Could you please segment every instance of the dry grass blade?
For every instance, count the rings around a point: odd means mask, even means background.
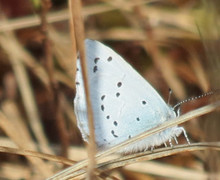
[[[150,82],[165,100],[168,95],[168,87],[172,88],[178,99],[201,94],[201,91],[215,91],[219,86],[219,19],[220,14],[217,7],[220,7],[220,1],[201,1],[189,0],[185,1],[141,0],[89,0],[85,1],[75,0],[68,0],[69,6],[66,1],[60,1],[44,0],[36,1],[31,5],[30,1],[21,0],[16,6],[9,1],[1,1],[0,44],[0,158],[0,179],[44,179],[49,177],[56,180],[93,178],[102,179],[155,179],[157,175],[161,179],[218,179],[220,170],[219,111],[219,92],[209,97],[185,103],[180,107],[184,115],[163,124],[104,151],[96,152],[94,140],[94,127],[90,127],[93,142],[85,149],[77,120],[74,114],[73,99],[76,92],[76,85],[74,81],[76,73],[76,63],[77,55],[81,56],[84,80],[86,84],[87,98],[89,98],[89,88],[87,83],[84,42],[84,35],[90,39],[99,40],[116,51]],[[175,145],[171,148],[162,148],[156,147],[153,152],[146,151],[137,153],[125,154],[117,153],[126,147],[149,136],[153,136],[161,131],[187,121],[183,125],[191,142],[204,142],[181,145]],[[120,78],[120,72],[113,75],[104,73],[97,76],[105,79],[102,83],[109,83],[115,78]],[[118,124],[110,124],[119,131],[124,125],[118,115]],[[181,144],[186,143],[182,135],[177,139]],[[104,113],[112,114],[114,109],[106,108]],[[37,152],[57,153],[58,157]],[[136,107],[130,110],[129,115],[136,113]],[[131,102],[123,101],[134,107],[136,102]],[[155,119],[148,119],[147,114],[138,110],[150,121]],[[175,104],[175,98],[171,98],[170,104]],[[130,78],[126,83],[132,83],[134,79]],[[131,130],[136,130],[135,122]],[[125,68],[125,77],[129,73]],[[41,7],[37,6],[36,2],[41,3]],[[104,101],[110,106],[112,102]],[[126,95],[126,87],[122,93]],[[85,26],[85,33],[83,27],[83,22]],[[91,112],[88,112],[90,120]],[[82,1],[83,7],[79,6]],[[134,93],[139,90],[133,89]],[[119,98],[120,103],[124,100]],[[71,167],[63,170],[67,166]]]
[[[208,174],[203,171],[199,170],[193,170],[186,168],[178,167],[173,165],[169,165],[166,163],[160,163],[153,161],[148,161],[146,162],[140,162],[123,167],[124,170],[130,171],[135,173],[148,174],[152,174],[158,176],[164,177],[168,179],[179,179],[185,180],[190,178],[191,179],[195,179],[204,180],[208,178]]]
[[[162,148],[154,150],[153,152],[147,151],[126,156],[103,163],[98,163],[98,169],[97,173],[101,173],[107,171],[117,168],[126,166],[127,165],[131,164],[148,160],[152,160],[155,159],[169,156],[174,155],[180,153],[188,152],[205,150],[210,149],[218,151],[220,151],[220,142],[214,142],[210,143],[196,143],[189,145],[188,144],[184,145],[178,145],[172,148]],[[84,178],[85,176],[86,171],[81,169],[77,171],[70,174],[70,173],[66,176],[62,178],[62,180],[66,180],[71,178]],[[198,179],[198,175],[197,178],[195,179]]]
[[[70,79],[72,82],[72,77],[74,77],[76,68],[76,64],[73,62],[76,62],[76,53],[77,55],[76,49],[76,45],[73,44],[74,42],[73,42],[70,43],[69,38],[69,36],[60,35],[54,28],[50,27],[49,30],[49,36],[53,43],[53,48],[52,48],[54,56],[56,57],[57,61],[62,68],[65,72],[63,76],[67,76],[66,79],[69,78],[69,82],[65,84],[72,87],[75,85],[71,82],[70,84]],[[72,47],[74,48],[65,48],[70,45],[72,43]],[[60,81],[60,80],[56,78],[56,79]],[[70,31],[73,32],[73,30]],[[56,73],[55,74],[56,76]]]
[[[40,80],[45,86],[45,88],[48,88],[49,84],[49,79],[47,74],[43,67],[33,58],[33,56],[23,48],[21,43],[17,40],[14,34],[10,32],[6,32],[8,33],[2,33],[0,37],[0,40],[1,46],[8,55],[9,59],[12,56],[17,58],[20,61],[26,66],[31,69],[31,70]]]
[[[95,140],[94,123],[93,114],[91,102],[90,98],[89,85],[87,69],[86,57],[84,43],[84,28],[82,18],[81,1],[79,0],[75,0],[77,1],[70,1],[70,9],[72,12],[73,23],[70,24],[75,26],[74,27],[70,29],[74,29],[75,37],[73,40],[73,42],[75,41],[79,51],[80,60],[82,69],[82,74],[84,85],[86,98],[87,112],[89,130],[90,134],[89,138],[88,153],[89,160],[88,171],[88,177],[90,180],[95,179],[94,169],[96,164],[95,160],[96,148]]]
[[[203,91],[203,92],[207,92],[210,88],[210,84],[206,73],[205,74],[205,70],[204,68],[199,60],[199,59],[198,55],[191,53],[191,57],[192,57],[190,62],[191,64],[191,66],[194,71],[198,81],[198,85],[200,86]],[[191,50],[190,52],[192,52]]]
[[[7,100],[9,101],[4,101],[1,106],[2,112],[13,125],[13,127],[16,127],[16,129],[19,134],[19,138],[16,136],[13,137],[14,141],[17,145],[18,146],[22,148],[36,151],[37,150],[37,146],[33,146],[34,142],[29,131],[28,130],[27,124],[24,123],[24,119],[21,115],[18,108],[18,105],[13,101]]]
[[[143,46],[146,50],[151,56],[155,64],[155,65],[162,74],[164,78],[169,86],[174,92],[177,97],[181,99],[185,98],[186,93],[183,84],[178,77],[175,71],[174,70],[172,63],[167,57],[163,55],[156,43],[155,38],[155,34],[153,29],[150,24],[148,15],[144,14],[144,9],[140,6],[135,6],[133,11],[139,21],[139,25],[143,30],[148,38],[149,39],[143,42]]]
[[[19,41],[18,43],[18,41],[12,33],[3,33],[1,37],[0,35],[0,42],[2,42],[1,44],[7,54],[16,54],[13,56],[15,56],[21,60],[24,65],[28,67],[39,79],[44,85],[47,90],[49,89],[49,78],[47,73],[41,64],[27,51],[25,49]],[[74,86],[71,79],[66,75],[60,71],[59,70],[55,70],[54,74],[57,81],[61,82],[73,89],[75,87]],[[54,34],[52,31],[51,36],[54,40],[55,39]],[[55,54],[58,56],[59,51]],[[73,73],[71,72],[70,72],[71,74]]]
[[[118,151],[123,147],[136,141],[141,140],[151,135],[155,134],[168,128],[182,123],[187,121],[193,118],[198,117],[205,114],[209,113],[215,110],[220,107],[220,101],[217,101],[217,102],[200,108],[193,111],[187,113],[179,117],[172,120],[166,122],[159,126],[141,134],[122,143],[110,149],[100,153],[96,156],[98,159],[102,157]]]
[[[97,29],[87,31],[87,35],[93,39],[100,40],[116,40],[135,41],[139,41],[148,40],[148,38],[142,30],[135,28],[126,28],[120,27],[122,28],[113,28],[106,30],[95,30]],[[198,40],[198,37],[194,34],[191,33],[173,29],[161,27],[154,27],[155,41],[160,42],[167,41],[168,38],[172,38],[181,39],[188,38],[196,40]],[[167,45],[167,42],[166,44],[164,43],[163,45]]]
[[[96,155],[96,159],[99,160],[106,156],[118,151],[122,148],[129,144],[133,143],[139,140],[141,140],[149,136],[157,133],[172,126],[180,124],[189,120],[193,118],[198,117],[205,114],[209,113],[219,108],[220,106],[220,101],[217,101],[217,102],[200,108],[185,114],[179,117],[169,121],[159,126],[148,131],[130,139],[122,143],[107,150],[103,152],[101,152]],[[88,161],[89,160],[84,160],[60,172],[49,178],[48,179],[48,180],[57,179],[57,178],[65,180],[67,176],[83,168],[87,165]]]
[[[50,0],[42,0],[41,3],[41,11],[40,15],[41,19],[41,33],[43,36],[42,44],[43,48],[43,52],[45,65],[45,69],[46,69],[48,74],[50,83],[49,90],[49,98],[51,102],[50,104],[53,109],[55,110],[54,114],[55,114],[56,125],[60,140],[62,149],[62,152],[63,156],[67,157],[68,155],[69,138],[66,127],[65,121],[61,108],[61,97],[60,88],[58,83],[55,77],[55,72],[54,74],[55,69],[55,65],[53,57],[52,48],[52,42],[49,35],[49,25],[46,17],[52,5]]]
[[[16,127],[15,126],[10,120],[1,112],[0,113],[0,126],[3,131],[21,148],[26,149],[24,148],[28,146],[26,144],[22,143],[22,140],[24,140],[28,138],[24,136],[21,136],[23,135],[16,130],[21,129]],[[49,166],[44,162],[40,159],[38,159],[31,157],[27,157],[27,158],[36,169],[41,173],[44,178],[49,176],[52,175],[52,172]]]
[[[41,159],[45,159],[51,161],[58,162],[56,163],[61,163],[67,165],[72,165],[76,162],[71,160],[70,160],[66,158],[59,156],[52,155],[48,154],[45,154],[33,151],[20,149],[12,148],[8,147],[0,146],[0,152],[10,153],[13,154],[22,155],[28,157],[36,157]]]
[[[40,18],[39,17],[35,15],[36,16],[31,16],[22,18],[18,18],[10,21],[6,23],[0,23],[0,32],[7,31],[16,30],[31,27],[37,26],[41,24]],[[115,10],[122,8],[118,6],[116,7],[110,6],[106,4],[96,4],[96,5],[85,7],[83,11],[83,15],[86,16],[107,12]],[[53,23],[68,20],[70,16],[69,15],[68,10],[61,10],[61,11],[49,13],[47,19],[48,23]],[[150,0],[145,0],[138,2],[134,2],[130,4],[130,7],[141,4],[145,4],[151,2],[154,0],[149,1]],[[155,0],[154,1],[158,1],[159,0]]]
[[[152,152],[148,151],[137,153],[120,158],[110,161],[103,163],[104,164],[99,164],[99,168],[104,171],[113,169],[118,167],[122,167],[126,165],[141,161],[150,160],[151,160],[168,156],[173,155],[179,153],[181,153],[193,151],[197,151],[209,149],[220,151],[220,142],[211,142],[209,143],[194,143],[189,145],[187,144],[181,145],[177,145],[173,147],[169,147],[157,149]]]
[[[51,153],[52,155],[53,151],[50,148],[42,127],[41,122],[36,104],[33,93],[27,73],[23,63],[20,56],[17,57],[15,52],[8,54],[12,67],[14,71],[15,75],[23,100],[23,101],[25,108],[29,121],[30,124],[35,136],[41,145],[43,153],[44,152]],[[7,52],[13,47],[15,46],[11,45],[12,42],[8,42],[6,37],[7,37],[6,33],[5,36],[1,36],[0,39],[1,47]],[[12,49],[15,51],[16,53],[16,49]]]
[[[1,162],[1,179],[26,179],[24,178],[29,177],[31,176],[30,172],[30,168],[27,167],[23,165],[13,164]]]
[[[42,0],[41,3],[42,8],[40,16],[41,20],[41,32],[43,36],[42,45],[43,45],[44,55],[44,60],[46,65],[46,69],[49,77],[50,83],[51,86],[48,88],[54,87],[52,86],[56,83],[54,79],[54,68],[53,63],[51,41],[49,37],[48,28],[48,23],[46,17],[50,7],[51,7],[51,3],[50,0]],[[53,92],[50,88],[50,95],[51,93],[53,97],[54,96]]]

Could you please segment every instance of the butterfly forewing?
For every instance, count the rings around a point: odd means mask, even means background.
[[[90,40],[86,40],[85,42],[87,62],[90,94],[94,116],[95,130],[97,145],[104,148],[110,147],[126,140],[152,128],[166,121],[175,117],[174,111],[169,107],[167,105],[160,96],[148,82],[143,78],[120,56],[111,49],[104,45],[96,41]],[[85,100],[84,86],[82,78],[80,63],[79,58],[77,62],[76,87],[75,108],[78,124],[84,139],[87,140],[87,136],[89,135],[88,122],[86,114],[87,110]],[[145,148],[155,144],[150,142],[155,138],[159,138],[156,136],[154,137],[149,137],[144,143]],[[158,143],[156,144],[162,144],[168,138]],[[144,146],[139,144],[133,146],[140,146]],[[142,147],[138,147],[138,149],[143,149]]]

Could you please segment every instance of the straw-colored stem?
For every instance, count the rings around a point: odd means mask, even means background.
[[[89,86],[87,68],[86,57],[85,53],[84,40],[84,28],[82,19],[82,15],[81,4],[80,0],[76,0],[74,1],[70,1],[70,9],[72,13],[73,21],[74,22],[69,25],[74,25],[75,38],[77,47],[78,47],[79,53],[82,69],[82,74],[85,90],[87,109],[87,113],[89,129],[90,134],[89,138],[88,151],[89,162],[88,167],[88,179],[94,179],[95,177],[94,171],[96,162],[94,157],[96,153],[95,137],[94,128],[93,114],[90,97]]]
[[[33,151],[20,149],[8,147],[0,146],[0,152],[4,152],[7,153],[20,155],[30,157],[36,157],[42,159],[46,159],[46,160],[55,162],[60,163],[67,165],[71,165],[75,163],[75,161],[70,160],[61,156],[57,156],[48,154],[41,153]]]
[[[28,73],[27,75],[26,69],[23,63],[21,58],[22,58],[18,52],[18,49],[16,48],[16,44],[13,44],[13,41],[8,41],[9,38],[10,40],[10,36],[14,36],[9,33],[0,36],[0,42],[1,46],[5,51],[6,52],[10,52],[11,49],[14,49],[14,53],[7,54],[10,60],[18,85],[21,95],[23,102],[27,115],[27,116],[32,130],[34,134],[34,135],[41,146],[43,148],[42,151],[48,153],[53,153],[51,149],[49,148],[47,139],[44,133],[37,107],[34,97],[32,88],[30,83]]]
[[[152,128],[152,129],[137,136],[133,137],[130,139],[107,150],[103,152],[101,152],[96,155],[96,159],[97,161],[102,159],[102,158],[107,156],[115,152],[119,151],[119,150],[127,145],[128,145],[137,141],[139,141],[149,136],[153,135],[166,129],[173,126],[180,124],[189,120],[193,118],[198,117],[211,112],[219,108],[220,106],[220,101],[218,101],[214,103],[200,108],[187,113],[183,115],[172,120],[166,122],[155,128]],[[64,180],[66,176],[81,169],[87,165],[88,161],[89,160],[84,160],[60,172],[49,178],[48,179],[48,180],[52,180],[57,178],[61,179],[62,178]]]
[[[51,1],[49,0],[42,0],[42,10],[40,15],[41,19],[41,31],[43,35],[43,41],[44,59],[50,82],[50,86],[49,91],[50,89],[49,95],[51,104],[53,109],[54,109],[56,122],[56,126],[58,130],[58,133],[60,137],[60,141],[62,145],[62,154],[65,158],[66,157],[68,156],[68,152],[67,152],[69,144],[69,138],[68,138],[66,129],[65,124],[65,120],[63,117],[62,111],[61,109],[60,98],[59,85],[55,78],[53,58],[52,49],[52,43],[49,36],[49,25],[46,18],[47,14],[48,13],[51,6]]]
[[[6,133],[8,137],[14,141],[18,147],[23,149],[28,147],[30,146],[24,143],[25,142],[27,143],[28,137],[21,133],[19,133],[18,129],[21,129],[21,127],[16,127],[13,122],[11,122],[0,110],[0,126],[2,130]],[[39,159],[38,159],[31,157],[26,156],[30,163],[37,169],[40,174],[42,174],[42,177],[46,178],[47,177],[53,174],[52,173],[52,172],[48,165],[43,160]],[[22,142],[23,140],[24,142]]]
[[[155,40],[155,34],[153,29],[149,21],[149,17],[147,16],[143,13],[144,9],[140,6],[134,6],[133,10],[135,15],[137,16],[136,18],[137,20],[138,18],[140,27],[143,29],[146,34],[146,36],[149,39],[143,42],[143,46],[149,54],[150,54],[155,65],[162,74],[162,75],[167,82],[169,86],[174,92],[174,93],[177,97],[181,99],[185,98],[185,92],[183,84],[181,82],[177,76],[175,71],[173,70],[173,66],[172,62],[167,59],[161,52],[158,47]]]

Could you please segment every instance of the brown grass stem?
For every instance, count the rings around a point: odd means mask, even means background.
[[[82,70],[82,74],[85,90],[87,109],[87,114],[89,127],[90,137],[89,135],[88,153],[89,160],[88,169],[88,179],[95,179],[94,169],[96,164],[94,156],[95,156],[96,152],[95,135],[94,131],[93,114],[91,102],[90,98],[89,85],[88,78],[87,67],[84,43],[84,27],[82,17],[82,13],[81,2],[80,0],[76,0],[74,1],[70,1],[70,7],[71,5],[70,11],[72,11],[73,23],[69,24],[75,26],[72,29],[74,28],[76,45],[77,45],[79,52],[80,59]]]
[[[220,101],[218,101],[212,104],[208,105],[207,105],[192,111],[185,114],[172,120],[166,122],[155,128],[153,128],[150,130],[141,134],[126,141],[107,150],[99,153],[96,155],[96,159],[97,161],[113,153],[118,151],[125,146],[135,142],[143,139],[149,136],[157,133],[163,130],[168,128],[182,123],[188,121],[193,118],[198,117],[211,112],[217,109],[219,109],[220,105]],[[74,172],[76,172],[84,167],[85,167],[88,162],[88,160],[83,160],[72,166],[56,174],[47,180],[50,180],[58,178],[59,178],[64,180],[66,176],[73,173]]]

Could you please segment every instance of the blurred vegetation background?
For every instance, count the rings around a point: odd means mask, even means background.
[[[63,156],[76,161],[82,160],[87,156],[80,133],[77,127],[73,108],[73,100],[75,93],[75,63],[73,59],[76,55],[72,48],[71,35],[69,25],[69,17],[68,2],[61,0],[6,0],[0,0],[0,134],[0,179],[43,179],[50,176],[64,166],[53,162],[27,156],[19,156],[9,150],[1,149],[1,147],[10,147]],[[166,102],[169,94],[168,88],[173,90],[171,106],[179,101],[189,97],[196,96],[208,91],[220,89],[220,17],[220,1],[197,0],[110,0],[82,0],[82,14],[84,18],[86,38],[102,41],[121,55],[158,90]],[[219,172],[220,164],[219,152],[205,151],[203,152],[186,152],[175,156],[162,158],[151,163],[144,161],[141,165],[144,169],[133,167],[126,167],[114,170],[111,174],[119,179],[170,179],[192,177],[198,177],[202,179],[220,179],[218,176],[211,176]],[[220,140],[220,128],[219,113],[215,112],[190,121],[184,124],[191,142],[208,142]],[[182,113],[184,113],[215,101],[215,97],[190,102],[182,106]],[[180,137],[180,143],[186,143],[184,137]]]

